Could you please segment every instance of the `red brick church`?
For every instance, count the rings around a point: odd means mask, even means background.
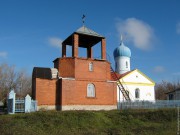
[[[38,109],[44,108],[42,109],[73,110],[109,110],[117,108],[117,86],[116,82],[111,79],[110,63],[106,59],[106,39],[101,35],[84,26],[83,26],[69,36],[62,42],[62,57],[54,59],[54,68],[48,68],[34,67],[32,77],[32,87],[33,99],[38,100]],[[101,45],[101,59],[93,59],[93,45]],[[78,47],[86,48],[87,52],[87,57],[85,58],[78,57]],[[66,57],[66,49],[67,45],[72,46],[72,57]]]

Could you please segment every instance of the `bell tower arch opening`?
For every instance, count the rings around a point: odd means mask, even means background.
[[[81,56],[80,54],[79,51],[82,50],[86,50],[86,57],[89,58],[93,59],[93,46],[97,45],[97,44],[101,46],[101,58],[102,60],[106,60],[106,42],[105,37],[104,37],[88,28],[84,26],[83,26],[77,30],[73,33],[67,38],[62,42],[62,57],[66,57],[66,53],[67,45],[73,46],[72,47],[72,57],[77,58]],[[85,53],[81,53],[83,54],[82,56],[85,57]],[[79,48],[83,48],[84,49],[79,49]],[[101,42],[100,43],[100,44],[97,43]]]

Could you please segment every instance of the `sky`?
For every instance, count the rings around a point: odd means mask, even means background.
[[[108,59],[114,68],[113,50],[120,45],[120,36],[122,33],[124,44],[130,48],[132,53],[131,60],[131,69],[138,69],[141,71],[157,83],[162,81],[178,82],[180,79],[180,0],[106,0],[102,1],[92,0],[4,0],[6,1],[0,0],[0,64],[7,63],[10,65],[15,65],[16,70],[26,70],[30,76],[32,73],[33,67],[53,67],[53,60],[61,56],[61,42],[82,26],[82,17],[85,13],[85,26],[106,37],[106,47],[108,55]],[[101,55],[99,45],[93,48],[93,55],[97,58]],[[83,57],[86,50],[80,49],[80,56]],[[71,52],[71,48],[67,48],[67,53],[70,57]]]

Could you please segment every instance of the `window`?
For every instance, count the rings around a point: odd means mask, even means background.
[[[95,97],[95,88],[94,84],[88,84],[87,87],[87,97]]]
[[[140,96],[140,91],[138,87],[135,91],[135,98],[139,98]]]
[[[169,100],[173,100],[174,99],[174,95],[173,94],[169,94]]]
[[[126,68],[128,68],[128,62],[126,60]]]
[[[89,64],[89,71],[93,71],[93,63],[91,61]]]

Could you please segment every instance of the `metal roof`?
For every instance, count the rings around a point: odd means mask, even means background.
[[[80,27],[80,28],[76,30],[76,33],[88,35],[100,37],[105,37],[103,36],[88,28],[84,26]]]
[[[121,42],[120,46],[119,46],[115,49],[113,53],[114,57],[115,58],[121,56],[125,56],[130,58],[131,56],[131,51],[128,47],[123,44],[123,42]]]
[[[173,90],[172,90],[168,92],[164,93],[166,94],[175,93],[173,92],[180,91],[180,88],[177,89]]]
[[[34,67],[33,72],[33,78],[37,78],[50,79],[56,79],[58,74],[58,70],[54,68],[50,68],[38,67]]]
[[[79,47],[82,47],[86,48],[90,46],[91,47],[93,46],[99,42],[104,38],[103,36],[88,28],[84,26],[81,27],[74,32],[62,42],[62,44],[71,45],[73,45],[73,36],[75,33],[79,35]]]

